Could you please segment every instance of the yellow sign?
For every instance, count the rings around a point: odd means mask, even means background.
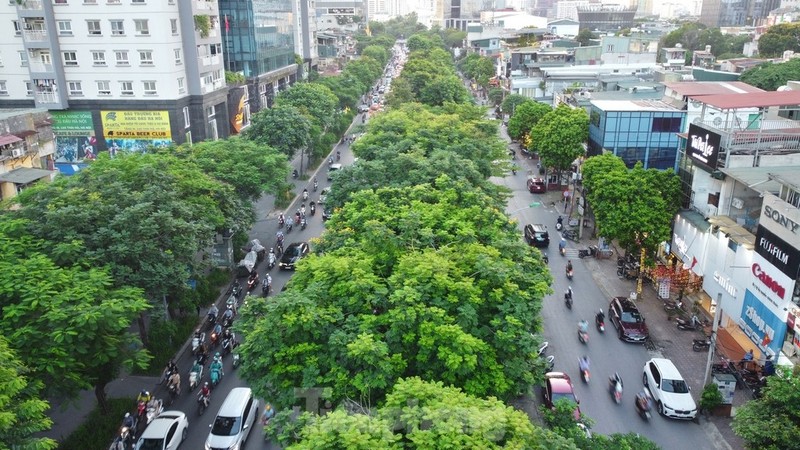
[[[101,120],[103,129],[104,137],[108,139],[171,139],[171,131],[168,111],[101,111]]]

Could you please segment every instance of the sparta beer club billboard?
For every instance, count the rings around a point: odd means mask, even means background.
[[[721,141],[720,135],[694,124],[690,124],[688,132],[686,148],[686,154],[699,166],[711,172],[716,171],[719,154],[719,148]]]

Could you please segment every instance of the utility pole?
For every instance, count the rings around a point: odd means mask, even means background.
[[[717,332],[721,315],[721,294],[717,294],[717,298],[712,327],[712,332],[710,338],[711,343],[709,349],[706,367],[702,384],[704,386],[707,384],[711,369],[712,363],[715,353],[716,346]]]

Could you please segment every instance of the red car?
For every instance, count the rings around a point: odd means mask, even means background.
[[[531,178],[527,180],[527,186],[530,193],[546,193],[546,184],[544,180],[540,178]]]
[[[543,399],[546,406],[550,408],[554,408],[554,403],[561,399],[566,399],[576,403],[576,408],[574,414],[576,420],[579,420],[581,414],[579,406],[579,401],[575,395],[573,385],[570,378],[567,374],[560,372],[550,372],[545,375],[545,385],[542,391]]]

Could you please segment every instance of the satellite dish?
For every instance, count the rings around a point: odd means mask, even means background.
[[[722,118],[720,117],[715,117],[713,121],[713,124],[718,127],[719,126],[722,124]]]
[[[702,122],[702,119],[698,116],[691,121],[693,122],[691,123],[698,124]]]

